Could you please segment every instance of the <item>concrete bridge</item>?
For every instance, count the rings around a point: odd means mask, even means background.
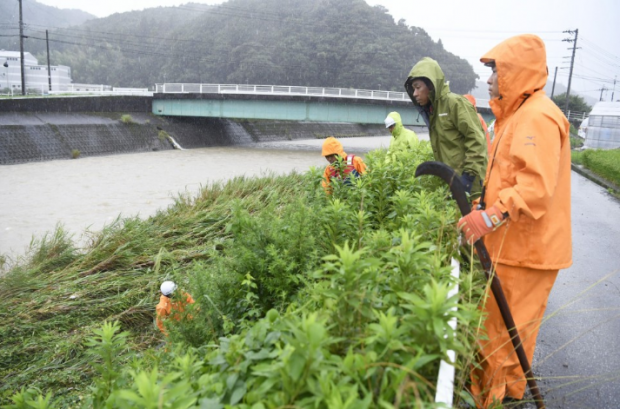
[[[308,122],[355,123],[362,124],[382,124],[388,113],[392,111],[400,112],[405,126],[425,126],[423,119],[413,107],[408,95],[403,92],[292,86],[221,84],[190,84],[169,83],[156,85],[156,91],[153,97],[153,114],[166,116],[208,117],[238,119],[261,120],[276,120]],[[488,101],[479,101],[482,109],[488,109]]]
[[[425,124],[406,94],[402,92],[285,86],[198,84],[158,84],[155,92],[142,95],[100,95],[96,92],[80,92],[74,96],[0,99],[0,165],[33,161],[102,155],[120,153],[172,149],[174,144],[168,144],[167,136],[184,148],[195,148],[314,138],[321,139],[330,136],[341,138],[361,136],[389,136],[383,121],[389,112],[396,111],[402,115],[404,125],[419,132]]]

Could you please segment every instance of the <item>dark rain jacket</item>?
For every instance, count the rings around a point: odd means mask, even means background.
[[[425,57],[414,66],[409,74],[409,78],[426,78],[433,84],[434,90],[429,94],[430,103],[423,107],[413,101],[428,127],[430,140],[435,159],[448,165],[456,170],[459,175],[465,172],[475,177],[472,190],[472,197],[480,194],[482,181],[486,172],[488,154],[485,136],[482,131],[476,111],[469,101],[462,96],[451,92],[448,85],[445,81],[445,76],[438,63],[433,59]]]

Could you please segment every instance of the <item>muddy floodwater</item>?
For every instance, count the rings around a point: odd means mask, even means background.
[[[98,231],[118,217],[140,216],[146,218],[169,206],[180,193],[196,194],[202,186],[240,176],[254,176],[272,173],[284,174],[293,170],[304,172],[312,166],[324,167],[327,163],[320,153],[322,140],[299,140],[268,143],[253,146],[210,148],[117,155],[0,166],[0,254],[19,255],[24,253],[33,237],[40,237],[47,232],[53,231],[57,223],[61,223],[73,235],[76,242],[81,245],[88,239],[83,233],[87,230]],[[343,144],[347,153],[361,154],[389,144],[389,137],[343,138]]]

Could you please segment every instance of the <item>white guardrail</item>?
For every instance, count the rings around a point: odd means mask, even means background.
[[[405,101],[409,101],[408,95],[404,92],[353,89],[345,88],[333,88],[290,86],[264,85],[222,84],[175,83],[164,83],[162,84],[156,84],[156,93],[205,93],[228,94],[282,95],[309,96],[318,96],[340,98],[352,98]]]
[[[124,95],[147,96],[152,96],[154,93],[147,88],[134,88],[114,87],[103,85],[81,84],[60,85],[56,90],[45,92],[50,95],[60,95],[64,94],[79,95],[98,95],[105,96]]]
[[[98,95],[102,96],[107,95],[111,96],[120,95],[150,96],[154,93],[147,88],[134,88],[114,87],[106,85],[90,84],[54,84],[49,92],[49,84],[32,84],[27,86],[26,93],[27,96],[41,96],[56,95],[79,96]],[[21,90],[10,89],[10,93],[0,95],[6,95],[12,97],[21,97]]]

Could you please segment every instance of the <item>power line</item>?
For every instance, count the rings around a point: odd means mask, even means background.
[[[180,55],[176,54],[166,53],[159,51],[157,44],[146,44],[142,43],[138,44],[127,41],[127,36],[138,37],[148,39],[156,39],[166,41],[183,41],[195,44],[202,43],[211,45],[212,43],[193,39],[167,38],[141,35],[116,33],[83,29],[77,29],[61,27],[57,27],[59,31],[97,33],[113,36],[112,38],[106,37],[73,36],[66,34],[58,33],[53,33],[55,36],[85,39],[90,39],[96,41],[104,41],[107,43],[115,43],[118,45],[112,46],[108,46],[55,39],[50,39],[50,41],[63,44],[85,47],[97,48],[106,50],[132,54],[172,58],[198,62],[227,63],[231,63],[230,59],[226,60],[215,57],[195,57],[185,54]],[[298,69],[307,66],[303,64],[294,65],[271,63],[272,64],[251,63],[252,66],[274,68],[272,67]],[[340,75],[376,75],[376,71],[352,71],[350,70]],[[357,53],[363,55],[371,55],[390,54],[386,51],[370,51],[372,52]],[[393,69],[382,71],[387,74],[394,73],[402,74],[402,69]],[[226,15],[233,17],[252,18],[256,18],[251,15],[227,14]],[[209,11],[186,8],[186,10],[195,11],[204,11],[208,14],[214,14],[211,8]],[[322,71],[338,73],[336,69],[330,68],[321,68]],[[34,40],[39,40],[43,41],[45,39],[35,36],[29,36]],[[298,17],[294,15],[283,16],[284,19]],[[125,39],[118,39],[113,37],[125,35]],[[35,26],[46,27],[41,25],[32,24],[28,26]],[[277,48],[277,46],[266,46],[270,48]],[[136,50],[134,47],[140,47]]]
[[[582,40],[589,44],[600,53],[605,56],[619,61],[620,63],[620,57],[613,54],[602,48],[595,42],[590,41],[587,39],[582,37]]]
[[[603,77],[607,76],[607,74],[603,74],[593,69],[584,67],[580,62],[581,70],[579,71],[586,71]]]
[[[61,27],[47,26],[34,24],[30,24],[27,26],[43,27],[54,28],[58,30],[71,31],[81,31],[89,33],[94,33],[111,35],[118,36],[125,36],[129,33],[122,33],[116,32],[116,33],[101,31],[87,29],[67,28]],[[136,34],[129,34],[134,37],[151,39],[158,40],[169,41],[192,42],[210,44],[204,41],[196,40],[192,39],[170,38],[149,36]]]
[[[109,51],[117,51],[123,53],[128,53],[164,57],[179,59],[180,58],[191,61],[196,62],[227,63],[231,63],[231,60],[215,59],[215,57],[194,57],[186,55],[178,55],[167,53],[162,53],[150,51],[145,51],[118,47],[118,48],[107,47],[99,45],[88,44],[66,41],[50,39],[49,41],[59,43],[82,46],[101,49]],[[256,63],[249,63],[252,67],[271,68],[275,67],[280,68],[295,69],[297,70],[306,66],[302,64],[291,65],[289,64],[278,64],[274,63],[270,64]],[[362,75],[377,75],[375,71],[348,71],[344,74]],[[342,72],[334,68],[323,68],[324,72],[335,73],[340,73]],[[386,73],[397,73],[402,74],[402,70],[387,70]],[[45,41],[45,38],[33,37],[28,37],[32,39]]]
[[[586,49],[584,49],[584,53],[585,52],[591,56],[593,58],[602,63],[610,66],[617,69],[618,68],[620,68],[620,64],[616,64],[611,62],[609,62],[609,60],[606,61],[600,57],[599,56],[599,55],[594,53],[590,50]]]
[[[609,79],[602,78],[575,74],[573,76],[576,78],[596,83],[606,83],[613,84],[613,80]],[[558,75],[565,77],[569,75],[565,74],[562,73]]]

